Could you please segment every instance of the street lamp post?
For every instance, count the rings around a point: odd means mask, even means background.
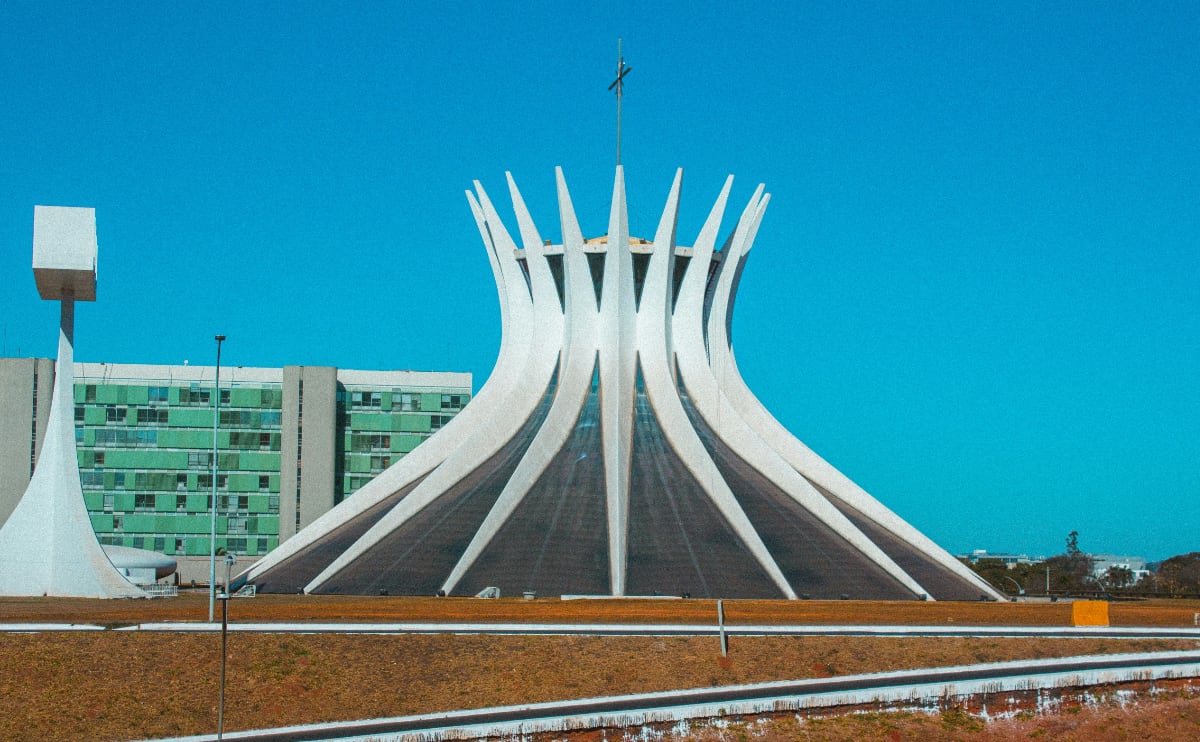
[[[223,740],[223,729],[225,697],[227,650],[228,607],[230,596],[230,575],[233,564],[237,561],[236,554],[226,553],[224,560],[226,568],[226,578],[223,593],[219,596],[222,601],[221,650],[221,661],[217,740]]]
[[[208,621],[213,623],[215,606],[216,550],[217,480],[218,476],[218,439],[220,396],[219,382],[221,346],[227,336],[221,335],[216,335],[215,340],[217,344],[216,367],[213,393],[214,399],[213,440],[212,465],[212,485],[210,523],[210,567]]]
[[[1024,596],[1025,592],[1024,588],[1013,578],[1009,576],[1005,575],[1002,577],[1012,583],[1017,589],[1017,596]]]

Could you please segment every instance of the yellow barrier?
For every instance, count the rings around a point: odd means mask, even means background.
[[[1109,603],[1105,601],[1077,600],[1072,605],[1072,626],[1109,626]]]

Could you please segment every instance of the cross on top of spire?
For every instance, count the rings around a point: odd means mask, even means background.
[[[610,91],[615,89],[617,101],[617,130],[616,153],[616,165],[621,165],[621,103],[624,81],[624,77],[630,72],[632,68],[624,63],[622,52],[622,40],[618,39],[618,62],[615,79],[608,88]]]

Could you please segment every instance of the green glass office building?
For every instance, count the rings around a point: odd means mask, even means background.
[[[463,373],[346,370],[329,367],[287,366],[278,369],[221,367],[217,454],[217,546],[239,555],[239,563],[255,560],[354,492],[438,430],[470,400],[471,376]],[[181,580],[207,580],[213,464],[214,367],[77,363],[75,367],[74,409],[81,484],[93,527],[101,543],[130,546],[175,556]],[[7,518],[29,481],[47,421],[55,366],[50,359],[0,359],[0,522]]]

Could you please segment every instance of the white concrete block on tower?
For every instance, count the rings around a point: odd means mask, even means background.
[[[98,249],[94,208],[35,205],[34,210],[33,269],[39,294],[45,301],[72,298],[77,301],[96,301],[96,269]]]

